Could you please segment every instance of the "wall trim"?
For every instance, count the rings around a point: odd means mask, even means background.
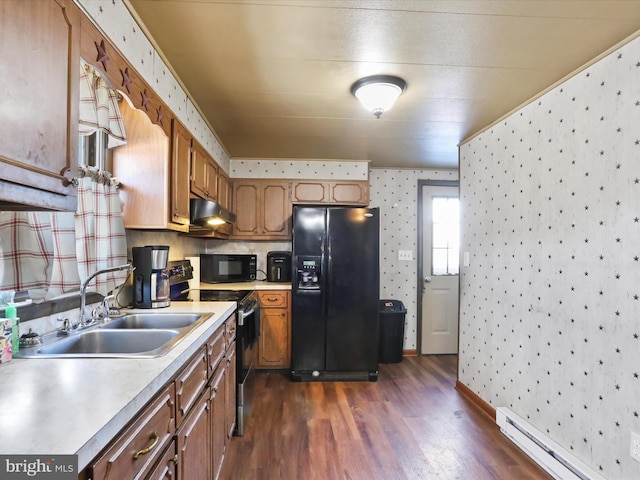
[[[495,423],[496,419],[496,410],[468,387],[464,384],[458,380],[456,380],[455,388],[474,405],[482,412],[486,415]]]

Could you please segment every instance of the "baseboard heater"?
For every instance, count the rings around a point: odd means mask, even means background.
[[[602,476],[553,441],[509,409],[504,407],[497,407],[496,412],[496,423],[504,434],[546,471],[556,479],[565,480],[606,480]]]

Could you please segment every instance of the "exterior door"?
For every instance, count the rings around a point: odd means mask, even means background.
[[[422,198],[423,229],[422,304],[421,354],[458,354],[458,301],[459,279],[459,200],[458,187],[423,185]]]

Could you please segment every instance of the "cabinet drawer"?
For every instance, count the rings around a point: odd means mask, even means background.
[[[174,384],[171,384],[149,405],[136,416],[137,420],[118,436],[111,446],[92,466],[93,474],[92,478],[106,480],[137,479],[145,477],[172,439],[175,428],[175,395]]]
[[[259,291],[258,294],[259,300],[262,307],[282,307],[288,305],[288,299],[289,291]]]
[[[225,353],[225,338],[226,332],[224,326],[221,326],[214,334],[208,342],[207,344],[209,361],[208,362],[208,378],[210,378],[219,364],[224,357]]]
[[[176,442],[174,440],[167,449],[149,475],[145,477],[145,480],[171,480],[176,478],[176,467],[178,462],[178,458],[176,452]]]
[[[184,368],[181,374],[177,377],[175,382],[176,388],[176,424],[179,426],[190,410],[207,384],[208,376],[207,346],[203,346],[187,365]]]

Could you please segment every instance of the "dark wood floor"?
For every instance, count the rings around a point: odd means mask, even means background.
[[[220,479],[328,480],[339,479],[359,480],[448,479],[546,479],[551,478],[501,435],[495,424],[455,389],[457,356],[449,355],[406,357],[399,364],[381,364],[379,380],[375,382],[330,382],[293,383],[286,375],[278,373],[258,373],[252,378],[250,414],[244,437],[233,437]]]

